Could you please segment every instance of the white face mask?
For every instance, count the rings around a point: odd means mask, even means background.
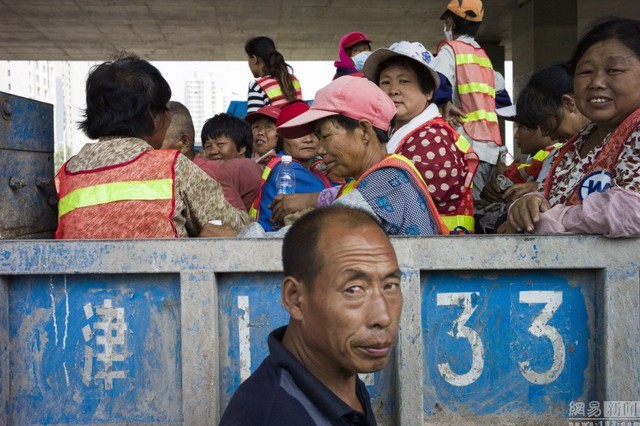
[[[364,64],[366,60],[372,53],[371,51],[364,51],[359,53],[351,58],[354,64],[355,69],[359,71],[362,71]]]
[[[452,41],[453,39],[453,35],[452,30],[449,30],[448,31],[446,22],[445,21],[444,28],[444,33],[446,40]]]

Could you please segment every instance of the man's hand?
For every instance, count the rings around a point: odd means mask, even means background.
[[[509,212],[508,221],[511,227],[517,231],[531,233],[534,231],[535,224],[540,220],[540,213],[544,212],[550,209],[550,204],[544,197],[532,194],[533,195],[526,195],[516,201],[511,207]]]
[[[444,105],[443,112],[443,117],[454,129],[462,125],[462,119],[467,116],[449,100],[445,106]]]
[[[318,193],[301,193],[299,194],[281,195],[276,195],[269,207],[272,211],[271,222],[275,224],[282,224],[285,216],[294,213],[298,211],[316,207],[317,205]]]

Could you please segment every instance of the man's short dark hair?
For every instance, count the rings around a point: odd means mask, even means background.
[[[167,112],[167,104],[171,97],[171,89],[159,70],[148,62],[132,55],[117,58],[112,61],[105,62],[92,68],[86,81],[86,103],[85,118],[78,127],[91,139],[97,139],[106,136],[140,137],[152,135],[155,129],[154,117]]]
[[[174,134],[169,136],[177,138],[180,133],[186,133],[190,140],[190,146],[193,147],[195,138],[195,131],[192,117],[187,107],[181,103],[176,101],[169,101],[169,109],[172,114],[172,120],[170,129],[173,129]]]
[[[225,136],[231,139],[239,152],[243,147],[246,148],[244,155],[249,159],[252,155],[253,137],[250,125],[245,121],[232,115],[225,113],[220,113],[209,119],[205,123],[202,129],[201,136],[203,146],[207,139],[216,139],[221,136]]]
[[[285,236],[282,248],[283,271],[285,276],[291,276],[305,283],[311,284],[324,266],[325,262],[324,256],[318,246],[324,230],[332,224],[339,224],[349,229],[364,226],[374,226],[380,228],[384,234],[382,226],[369,214],[361,210],[339,206],[332,206],[325,208],[319,208],[303,216],[293,224]]]

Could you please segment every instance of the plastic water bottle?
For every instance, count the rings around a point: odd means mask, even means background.
[[[509,166],[514,162],[514,158],[509,152],[507,147],[502,145],[499,149],[499,161],[504,164],[504,165]]]
[[[292,157],[288,155],[283,155],[281,161],[281,165],[277,177],[277,194],[291,194],[295,193],[295,185],[296,185],[292,162]]]

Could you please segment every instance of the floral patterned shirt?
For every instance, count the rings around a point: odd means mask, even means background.
[[[549,199],[550,205],[565,204],[576,188],[581,183],[590,167],[604,148],[605,144],[600,144],[581,159],[579,152],[591,133],[595,128],[596,124],[590,124],[581,131],[574,145],[574,149],[568,150],[556,167],[552,182]],[[621,151],[614,175],[612,185],[625,189],[640,191],[640,125],[631,134]],[[538,188],[539,192],[544,190],[544,184],[540,183]]]

